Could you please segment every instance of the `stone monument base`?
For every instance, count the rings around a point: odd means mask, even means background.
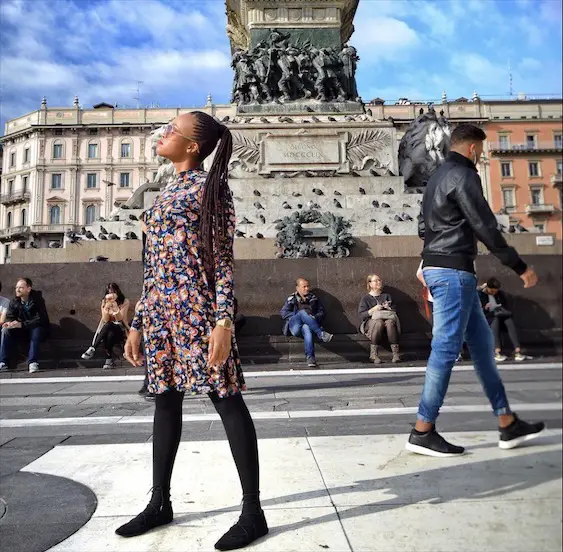
[[[237,114],[242,115],[286,115],[290,114],[303,115],[308,115],[316,113],[321,114],[352,114],[356,115],[364,113],[364,107],[362,103],[354,101],[334,102],[323,102],[316,100],[304,100],[302,101],[272,102],[248,104],[237,106]]]

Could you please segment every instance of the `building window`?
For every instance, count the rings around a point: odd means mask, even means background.
[[[94,129],[96,128],[92,129],[89,129],[89,135],[96,136],[98,133],[98,129]]]
[[[10,211],[7,215],[7,228],[11,228],[12,226],[12,214]]]
[[[63,156],[63,144],[59,143],[55,143],[53,146],[53,159],[61,159]]]
[[[534,135],[527,135],[526,138],[526,145],[527,149],[536,149],[536,136]]]
[[[93,189],[97,188],[97,174],[95,173],[88,173],[87,176],[87,189]]]
[[[499,135],[499,148],[502,150],[510,149],[509,136],[505,135]]]
[[[86,225],[90,225],[94,223],[96,219],[96,206],[94,205],[89,205],[86,207],[85,218],[85,223]]]
[[[28,147],[24,149],[24,163],[29,163],[30,159],[30,148]]]
[[[26,175],[22,177],[22,186],[23,192],[27,192],[28,190],[28,181],[29,177]]]
[[[556,165],[556,169],[557,175],[562,175],[563,173],[563,160],[557,160]]]
[[[9,180],[8,183],[8,194],[11,196],[13,194],[14,190],[14,180]]]
[[[555,148],[560,149],[562,149],[563,147],[563,135],[561,134],[555,134],[554,137],[554,142]]]
[[[120,173],[120,187],[122,188],[126,188],[130,186],[130,173]]]
[[[501,174],[503,178],[513,177],[512,176],[512,166],[511,162],[501,162]]]
[[[50,207],[49,218],[50,224],[61,224],[61,210],[60,206],[56,205]]]
[[[96,143],[92,143],[88,144],[88,158],[90,159],[97,158],[98,156],[98,144]]]
[[[9,167],[11,168],[15,167],[16,163],[16,152],[11,152],[10,155],[10,162]]]
[[[512,188],[504,188],[502,192],[503,196],[503,204],[506,209],[514,209],[515,207],[515,200],[514,189]]]
[[[54,135],[57,136],[62,136],[63,134],[63,130],[61,129],[55,129],[54,131]]]
[[[153,183],[155,180],[156,182],[157,175],[157,171],[153,171],[152,176]]]
[[[122,143],[121,146],[121,157],[123,158],[127,158],[131,157],[131,144],[129,143]]]
[[[62,189],[62,174],[60,173],[53,173],[51,177],[51,189]]]
[[[535,188],[531,188],[531,201],[532,205],[537,206],[542,205],[543,203],[543,197],[542,188],[538,187],[533,187]]]
[[[529,162],[529,176],[532,177],[536,177],[540,176],[539,167],[539,163],[535,161],[533,162]]]
[[[534,223],[534,227],[538,233],[545,233],[545,223]]]
[[[21,219],[21,226],[26,226],[26,209],[22,209],[21,214],[20,221]]]

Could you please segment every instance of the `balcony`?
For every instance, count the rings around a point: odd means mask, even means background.
[[[33,225],[33,233],[42,234],[64,234],[68,230],[77,230],[80,226],[73,224],[49,224],[47,225]]]
[[[552,204],[528,204],[525,208],[526,214],[531,215],[548,215],[552,214],[555,210],[555,206]]]
[[[25,239],[30,235],[31,231],[29,226],[17,226],[9,228],[0,230],[0,242],[13,241],[20,239]]]
[[[561,190],[563,187],[563,174],[561,173],[557,173],[559,174],[552,175],[550,179],[551,183],[554,188],[558,188]]]
[[[19,190],[21,191],[16,191],[8,194],[4,194],[0,196],[0,203],[7,206],[19,203],[24,203],[29,201],[31,196],[30,191]]]
[[[489,142],[488,147],[490,152],[502,154],[520,154],[533,152],[542,153],[546,153],[563,152],[563,145],[558,142],[549,142],[524,143],[518,143],[502,144],[499,142]]]

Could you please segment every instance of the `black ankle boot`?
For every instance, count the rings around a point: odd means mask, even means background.
[[[173,512],[169,493],[164,493],[160,488],[154,488],[151,500],[144,511],[127,523],[116,529],[115,533],[120,536],[125,537],[132,537],[141,535],[157,527],[171,523],[173,519]]]
[[[231,527],[229,531],[223,535],[215,545],[216,550],[227,551],[245,547],[268,533],[268,528],[263,511],[256,514],[241,514],[237,523]]]

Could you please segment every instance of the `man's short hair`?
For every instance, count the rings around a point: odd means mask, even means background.
[[[33,286],[32,280],[30,278],[24,277],[22,277],[17,280],[19,281],[24,281],[28,287],[32,288]]]
[[[487,288],[492,289],[499,289],[501,288],[501,284],[499,280],[495,277],[492,277],[487,280],[486,284]]]
[[[481,128],[469,123],[461,123],[453,131],[451,135],[450,145],[453,146],[463,143],[484,141],[487,137],[485,132]]]
[[[306,278],[302,277],[298,277],[295,282],[295,285],[298,286],[302,282],[307,282],[308,284],[308,280]]]

